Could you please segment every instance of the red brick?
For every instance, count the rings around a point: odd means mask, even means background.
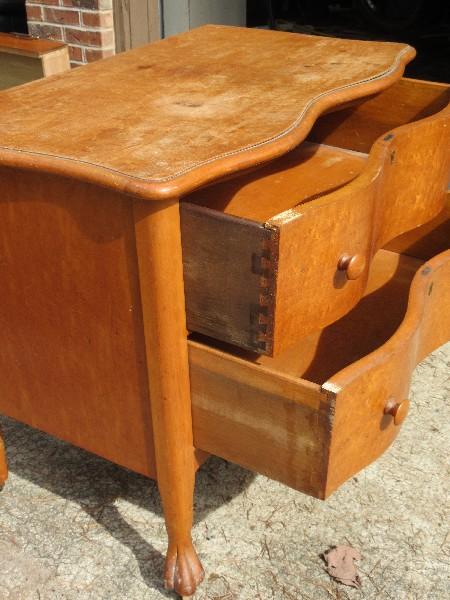
[[[69,51],[70,59],[74,61],[84,62],[83,50],[81,47],[77,46],[69,45],[68,47]]]
[[[112,46],[114,42],[114,34],[112,30],[88,30],[66,27],[64,28],[65,34],[65,40],[69,43],[71,43],[88,46],[96,46],[100,47],[105,46]]]
[[[91,10],[105,10],[112,9],[112,0],[62,0],[62,5],[69,7],[74,7]]]
[[[113,28],[113,15],[112,11],[88,12],[81,12],[82,21],[83,25],[90,27]]]
[[[41,21],[43,20],[42,15],[42,10],[40,6],[36,5],[27,5],[26,10],[27,16],[27,20],[30,21]]]
[[[44,20],[52,23],[56,23],[66,25],[80,25],[80,15],[79,11],[73,10],[74,11],[55,8],[44,8]]]
[[[92,62],[115,55],[115,51],[113,48],[109,49],[93,49],[85,48],[86,58],[86,62]]]
[[[62,27],[50,25],[34,23],[29,23],[28,26],[30,36],[50,39],[59,40],[63,40],[63,32]]]

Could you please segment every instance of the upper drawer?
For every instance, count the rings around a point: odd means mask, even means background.
[[[262,354],[275,355],[309,333],[337,320],[358,302],[366,286],[369,266],[375,252],[393,238],[432,219],[443,208],[450,167],[450,86],[402,80],[400,92],[406,112],[391,107],[392,98],[381,95],[368,101],[372,107],[364,127],[364,104],[333,115],[335,129],[344,131],[341,144],[338,133],[333,134],[333,147],[320,143],[307,142],[283,157],[259,169],[199,191],[187,197],[181,206],[187,321],[187,328]],[[342,120],[358,118],[359,129],[354,130],[355,139],[359,134],[366,139],[381,130],[373,125],[373,102],[380,112],[393,110],[400,126],[378,138],[368,155],[350,149],[348,128],[342,128]],[[432,105],[441,110],[431,116]]]

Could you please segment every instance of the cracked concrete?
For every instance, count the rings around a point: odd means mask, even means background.
[[[450,596],[450,476],[449,454],[450,344],[431,355],[415,372],[411,394],[412,410],[396,442],[384,456],[344,485],[326,503],[313,499],[217,458],[210,459],[197,475],[196,520],[193,535],[208,576],[195,597],[199,600],[347,600],[447,600]],[[10,479],[0,495],[0,544],[1,600],[153,600],[175,597],[161,589],[161,574],[166,541],[163,518],[155,483],[96,457],[8,419],[1,418],[10,462]],[[350,544],[360,550],[363,557],[359,565],[363,589],[349,589],[330,580],[319,555],[328,547],[339,543]]]

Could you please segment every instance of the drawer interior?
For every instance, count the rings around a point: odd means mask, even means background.
[[[358,303],[366,286],[369,266],[376,250],[398,236],[430,221],[442,210],[448,175],[448,125],[450,121],[450,107],[431,120],[420,120],[445,106],[450,99],[450,88],[444,85],[404,80],[398,86],[359,104],[321,117],[312,131],[309,139],[281,158],[199,190],[183,199],[181,206],[181,219],[187,323],[188,329],[260,354],[277,356],[312,332],[320,330],[339,319]],[[353,256],[360,266],[353,274],[346,273],[340,261]],[[417,120],[421,121],[406,128],[400,125]],[[390,135],[382,135],[399,125]]]
[[[361,152],[369,153],[373,144],[378,138],[394,128],[431,116],[444,109],[450,102],[450,85],[432,82],[404,78],[399,80],[382,92],[353,106],[324,115],[318,119],[308,137],[309,141],[328,144]]]
[[[372,263],[369,282],[364,298],[344,317],[317,333],[307,336],[274,358],[256,355],[196,334],[191,336],[189,347],[191,390],[195,446],[201,449],[256,471],[316,497],[325,498],[350,477],[381,455],[394,440],[400,428],[385,410],[388,402],[407,400],[412,370],[427,354],[446,341],[450,328],[450,319],[444,309],[450,295],[450,254],[444,251],[425,265],[422,260],[380,249]]]
[[[358,176],[364,168],[373,143],[381,136],[396,127],[419,120],[438,112],[450,104],[450,85],[414,80],[404,78],[379,94],[355,105],[324,115],[318,119],[306,141],[284,156],[225,181],[221,181],[187,196],[185,201],[237,217],[263,223],[283,212],[343,187]]]
[[[318,143],[304,142],[286,155],[263,166],[232,179],[201,190],[186,197],[188,202],[224,213],[236,217],[264,223],[276,215],[303,203],[310,201],[339,188],[353,180],[364,168],[369,155],[362,153]]]
[[[336,322],[303,338],[297,343],[275,357],[258,355],[198,334],[191,334],[191,339],[196,340],[262,367],[276,375],[294,376],[315,384],[321,385],[340,370],[378,348],[392,336],[403,320],[406,310],[411,280],[424,261],[386,250],[380,250],[376,255],[371,266],[368,284],[364,296],[356,307]]]

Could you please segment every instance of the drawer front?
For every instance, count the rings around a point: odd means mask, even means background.
[[[416,228],[436,216],[444,208],[450,168],[450,111],[448,107],[437,116],[398,128],[378,141],[372,150],[366,170],[355,180],[343,188],[316,201],[305,204],[272,219],[268,224],[278,229],[279,242],[277,261],[278,265],[272,352],[276,354],[317,328],[326,326],[342,316],[358,302],[366,286],[368,271],[374,254],[389,241],[406,231]],[[347,269],[341,268],[344,257],[349,261]]]
[[[409,387],[413,370],[428,354],[450,339],[450,251],[446,251],[424,264],[416,274],[411,287],[406,315],[396,333],[380,348],[331,377],[321,388],[328,393],[329,401],[334,403],[333,431],[329,457],[326,496],[331,493],[352,475],[376,459],[393,441],[407,412]]]
[[[338,332],[339,342],[335,344],[338,352],[350,358],[357,346],[364,355],[364,335],[352,335],[352,327],[379,319],[375,329],[385,328],[385,333],[377,331],[381,343],[375,350],[349,364],[330,377],[321,385],[305,379],[308,373],[327,372],[328,366],[313,369],[311,364],[318,359],[327,361],[328,351],[311,339],[297,346],[295,351],[276,358],[261,357],[257,360],[248,360],[191,340],[189,350],[195,445],[199,448],[280,481],[296,489],[324,499],[345,481],[378,457],[394,440],[406,415],[408,392],[413,369],[425,356],[450,338],[450,250],[424,264],[413,260],[392,260],[396,255],[388,252],[380,263],[380,255],[375,260],[370,282],[371,289],[363,316],[356,310],[324,332],[323,338],[331,339]],[[388,297],[400,299],[409,288],[409,298],[403,319],[380,318]],[[414,266],[415,275],[411,283],[410,265]],[[303,379],[294,374],[300,368]],[[384,294],[375,293],[380,285]],[[343,359],[334,357],[336,366]]]
[[[188,328],[261,354],[277,355],[309,333],[324,327],[343,316],[358,302],[365,290],[370,264],[377,250],[394,238],[433,219],[444,207],[450,168],[450,107],[436,115],[396,129],[374,143],[366,168],[356,179],[338,190],[279,214],[265,223],[258,223],[185,203],[181,208],[182,219]]]

